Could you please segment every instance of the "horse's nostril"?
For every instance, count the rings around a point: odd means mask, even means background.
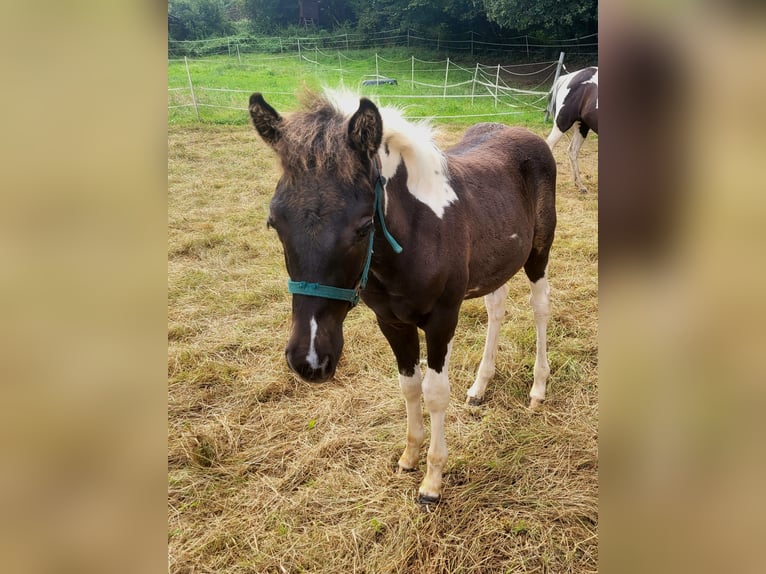
[[[325,356],[322,362],[319,367],[319,369],[324,377],[325,374],[328,366],[330,362],[330,356],[328,355],[326,356]]]

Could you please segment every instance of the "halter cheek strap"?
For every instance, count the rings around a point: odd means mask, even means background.
[[[296,294],[345,301],[349,302],[353,308],[358,304],[360,293],[366,286],[370,268],[373,251],[374,231],[374,224],[370,232],[366,259],[358,286],[354,289],[341,288],[303,281],[288,281],[288,291],[292,294]],[[373,223],[377,216],[383,234],[395,253],[400,254],[403,249],[390,233],[386,227],[382,204],[383,187],[387,181],[380,173],[380,168],[376,157],[376,165],[378,176],[375,188],[375,194],[373,216]]]

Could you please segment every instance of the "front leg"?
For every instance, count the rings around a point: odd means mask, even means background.
[[[419,502],[425,504],[437,503],[441,499],[442,487],[442,476],[447,458],[447,450],[445,434],[445,418],[450,396],[450,385],[448,377],[448,368],[454,334],[457,323],[459,308],[459,303],[454,307],[434,311],[424,328],[426,337],[428,360],[428,368],[422,384],[425,404],[429,412],[431,424],[431,436],[427,459],[427,471],[419,489]]]
[[[452,347],[452,340],[449,341],[445,354],[443,367],[438,370],[429,366],[423,381],[423,393],[426,406],[429,412],[431,428],[431,436],[427,459],[427,472],[420,486],[418,499],[420,503],[427,504],[438,503],[441,497],[442,485],[442,475],[447,459],[447,450],[445,434],[445,416],[450,396],[450,387],[447,370],[449,357]],[[431,354],[429,346],[429,359]]]
[[[416,325],[401,323],[386,323],[378,319],[379,326],[394,352],[397,362],[399,374],[399,383],[405,400],[407,419],[407,437],[405,450],[397,463],[401,471],[410,471],[417,469],[420,451],[425,435],[421,398],[422,391],[421,374],[419,363],[419,340]]]

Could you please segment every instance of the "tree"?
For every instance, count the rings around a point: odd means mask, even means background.
[[[278,28],[298,24],[299,7],[298,0],[244,0],[244,11],[250,20],[253,30],[260,33],[268,33],[273,32]]]
[[[561,39],[588,35],[598,31],[598,4],[596,0],[480,0],[488,19],[505,29],[523,33],[537,34],[552,39]]]
[[[168,0],[168,35],[171,40],[195,40],[228,35],[231,30],[231,26],[224,14],[220,0]]]

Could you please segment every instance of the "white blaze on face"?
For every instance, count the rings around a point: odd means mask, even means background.
[[[315,343],[318,326],[314,316],[311,317],[310,324],[310,343],[309,352],[307,355],[306,360],[312,368],[316,370],[320,368],[318,360],[318,356],[316,352]]]

